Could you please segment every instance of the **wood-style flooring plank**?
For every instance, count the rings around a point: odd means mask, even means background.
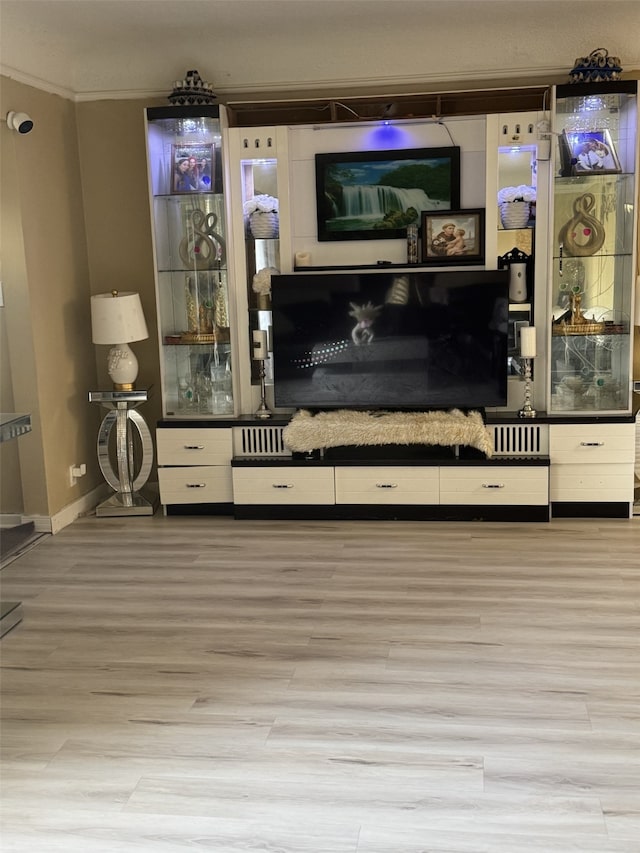
[[[236,521],[230,518],[162,517],[82,519],[53,537],[47,537],[0,572],[3,598],[23,601],[23,621],[0,642],[1,845],[2,853],[238,853],[640,853],[640,520],[557,520],[548,524]]]

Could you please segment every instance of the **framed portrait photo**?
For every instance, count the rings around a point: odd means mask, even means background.
[[[571,174],[596,174],[621,173],[621,165],[610,134],[608,130],[579,131],[563,131],[562,144],[570,158]]]
[[[175,193],[190,192],[215,192],[215,150],[213,144],[202,143],[204,144],[181,144],[172,146],[172,171],[171,192]]]
[[[460,147],[451,146],[440,148],[403,149],[378,151],[330,153],[315,154],[317,225],[318,241],[375,240],[405,238],[407,225],[419,224],[421,211],[451,209],[460,205]]]
[[[422,253],[422,262],[426,264],[443,265],[480,264],[484,263],[485,247],[485,209],[468,209],[466,210],[432,211],[423,211],[421,219]]]

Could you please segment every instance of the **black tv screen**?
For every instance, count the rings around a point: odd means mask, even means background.
[[[507,404],[508,271],[359,270],[281,274],[272,278],[273,359],[275,403],[277,407],[321,409],[342,408],[373,409],[407,409],[480,408]]]

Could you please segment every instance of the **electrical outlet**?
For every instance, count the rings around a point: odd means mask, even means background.
[[[69,468],[69,484],[72,486],[76,485],[78,479],[86,474],[86,464],[82,463],[80,466],[72,465]]]

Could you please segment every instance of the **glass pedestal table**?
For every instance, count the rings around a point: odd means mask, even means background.
[[[105,479],[114,491],[113,495],[96,507],[96,516],[154,515],[158,500],[149,500],[139,492],[148,479],[153,463],[153,445],[151,433],[144,419],[136,408],[148,400],[148,390],[141,389],[126,391],[89,391],[89,401],[98,403],[108,410],[100,426],[97,442],[97,452],[100,468]],[[116,427],[116,446],[115,455],[117,471],[113,468],[109,449],[111,430]],[[138,433],[139,457],[136,461],[136,444],[133,429]]]

